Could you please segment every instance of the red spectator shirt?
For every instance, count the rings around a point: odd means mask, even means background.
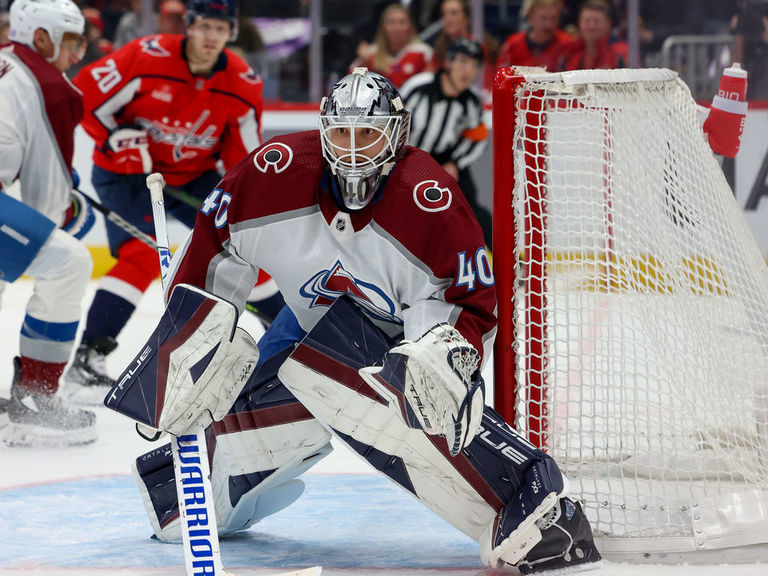
[[[154,170],[162,172],[166,182],[173,186],[182,186],[215,167],[220,158],[226,170],[261,144],[262,80],[243,60],[228,50],[224,50],[212,72],[206,76],[191,74],[184,53],[186,38],[181,35],[157,35],[138,39],[82,69],[73,81],[83,93],[85,105],[84,129],[95,140],[94,163],[107,170],[120,173],[120,167],[114,162],[106,144],[110,132],[121,126],[138,126],[147,131]]]
[[[550,72],[558,71],[564,50],[576,40],[562,30],[557,30],[554,36],[549,43],[541,45],[530,42],[526,32],[519,32],[508,37],[501,49],[498,60],[498,66],[529,66],[544,67]]]
[[[627,57],[627,47],[626,43],[620,42],[613,42],[607,37],[598,44],[595,54],[592,56],[587,55],[585,48],[583,39],[577,39],[564,50],[561,66],[560,70],[603,69],[613,69],[626,67]]]

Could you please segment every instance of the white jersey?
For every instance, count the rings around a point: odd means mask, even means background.
[[[480,229],[456,184],[425,152],[410,147],[387,179],[380,196],[363,209],[350,213],[340,211],[334,196],[333,180],[325,170],[318,131],[281,136],[268,142],[230,170],[214,192],[205,201],[189,241],[176,253],[169,284],[185,283],[197,285],[242,307],[260,268],[272,276],[304,331],[312,328],[339,295],[351,296],[378,325],[394,336],[396,332],[414,341],[437,323],[449,322],[482,353],[495,335],[495,288]]]
[[[20,186],[21,200],[60,225],[70,200],[72,187],[71,164],[74,145],[74,129],[82,117],[82,98],[79,92],[62,73],[47,62],[44,58],[25,46],[14,43],[0,48],[0,185],[6,189],[18,178]]]

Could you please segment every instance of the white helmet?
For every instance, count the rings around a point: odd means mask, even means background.
[[[361,67],[338,81],[321,104],[320,129],[323,154],[341,189],[341,198],[347,208],[355,211],[364,207],[372,200],[384,177],[390,173],[396,163],[405,153],[411,114],[405,109],[399,94],[390,81],[378,74]],[[375,136],[374,142],[356,143],[356,128],[371,129]],[[332,135],[342,129],[349,135],[349,146],[341,146],[331,141]]]
[[[54,44],[54,55],[48,61],[53,62],[58,58],[62,39],[65,33],[70,33],[82,35],[84,31],[85,20],[78,6],[71,0],[16,0],[10,7],[10,40],[35,48],[33,44],[34,31],[40,28],[46,31]]]

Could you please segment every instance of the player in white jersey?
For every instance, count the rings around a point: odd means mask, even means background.
[[[219,531],[223,534],[241,530],[288,505],[301,495],[304,484],[296,477],[330,452],[330,433],[346,443],[377,469],[479,544],[482,558],[493,567],[511,563],[528,572],[567,567],[598,561],[588,521],[577,504],[566,497],[567,483],[552,459],[523,439],[484,403],[480,364],[495,335],[495,287],[480,228],[455,182],[426,152],[407,145],[410,115],[391,82],[360,67],[339,81],[322,105],[320,129],[273,138],[232,168],[203,203],[191,236],[175,256],[169,275],[170,299],[158,328],[104,401],[106,405],[148,426],[179,435],[200,424],[210,427],[211,481]],[[162,540],[179,539],[180,525],[170,447],[162,447],[137,459],[136,476],[154,532]],[[287,303],[257,345],[235,322],[260,269],[265,269],[277,283]]]
[[[1,401],[4,441],[11,445],[68,445],[92,442],[95,438],[94,414],[68,406],[56,393],[63,370],[71,355],[81,314],[81,304],[92,270],[91,257],[81,240],[94,221],[93,210],[73,187],[71,162],[74,148],[74,129],[83,116],[82,95],[66,78],[64,72],[79,60],[82,50],[84,19],[78,7],[70,0],[16,0],[10,10],[10,43],[0,48],[0,289],[23,274],[34,278],[33,292],[28,302],[20,336],[20,355],[14,359],[14,372],[10,399]]]

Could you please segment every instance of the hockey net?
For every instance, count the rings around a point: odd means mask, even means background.
[[[670,70],[587,71],[557,74],[501,68],[494,87],[494,267],[499,299],[499,328],[495,352],[495,405],[505,418],[556,459],[570,481],[572,494],[581,500],[605,555],[633,554],[640,559],[692,560],[688,552],[750,546],[753,553],[768,541],[768,269],[718,164],[703,136],[695,104],[685,84]]]

